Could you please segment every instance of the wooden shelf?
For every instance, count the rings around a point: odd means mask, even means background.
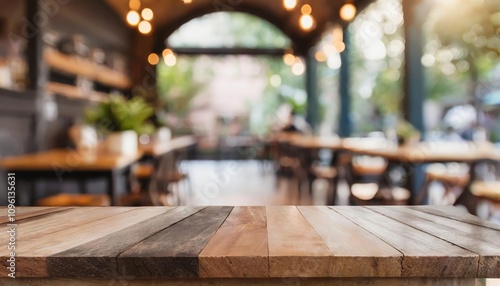
[[[54,82],[49,82],[46,86],[46,90],[55,94],[61,95],[69,98],[74,99],[87,100],[95,102],[101,102],[106,101],[109,96],[108,94],[99,92],[93,92],[89,94],[85,94],[80,91],[77,87],[65,84],[58,83]]]
[[[82,76],[108,86],[124,90],[131,88],[132,84],[128,76],[102,65],[95,64],[88,60],[70,56],[61,53],[55,50],[47,49],[44,54],[44,58],[48,65],[53,69],[62,72],[78,76]]]

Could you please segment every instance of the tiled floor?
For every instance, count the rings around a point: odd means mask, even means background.
[[[193,193],[187,200],[187,204],[192,205],[304,205],[324,205],[326,201],[326,182],[316,181],[314,185],[314,192],[312,198],[304,188],[299,198],[296,184],[290,184],[285,180],[277,180],[270,164],[263,165],[257,161],[191,161],[182,167],[189,172]],[[347,203],[347,187],[340,186],[339,194],[341,193],[340,197],[343,204]]]

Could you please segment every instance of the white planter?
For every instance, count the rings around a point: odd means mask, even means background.
[[[107,136],[106,143],[108,151],[115,154],[126,155],[133,155],[137,153],[138,149],[138,134],[134,131],[124,131],[122,132],[116,132],[112,133]]]
[[[153,136],[153,142],[156,143],[162,143],[170,141],[171,137],[171,131],[169,128],[165,127],[160,127]]]

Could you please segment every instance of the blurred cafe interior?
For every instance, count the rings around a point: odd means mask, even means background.
[[[300,205],[452,205],[499,224],[500,218],[500,0],[275,0],[162,0],[0,0],[0,169],[0,185],[6,189],[8,172],[16,175],[18,206],[185,206],[230,205],[259,206]],[[1,191],[0,205],[7,205],[7,192]]]

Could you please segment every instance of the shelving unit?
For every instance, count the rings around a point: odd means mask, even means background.
[[[46,90],[55,94],[61,95],[73,99],[88,100],[94,102],[101,102],[106,101],[109,96],[108,94],[100,92],[83,93],[76,87],[71,85],[54,82],[48,82],[46,86]]]
[[[70,56],[63,54],[55,50],[50,49],[46,49],[44,53],[44,60],[51,69],[61,72],[76,76],[83,76],[89,79],[111,87],[123,90],[131,89],[132,84],[130,78],[126,75],[102,65],[95,64],[88,60]]]

